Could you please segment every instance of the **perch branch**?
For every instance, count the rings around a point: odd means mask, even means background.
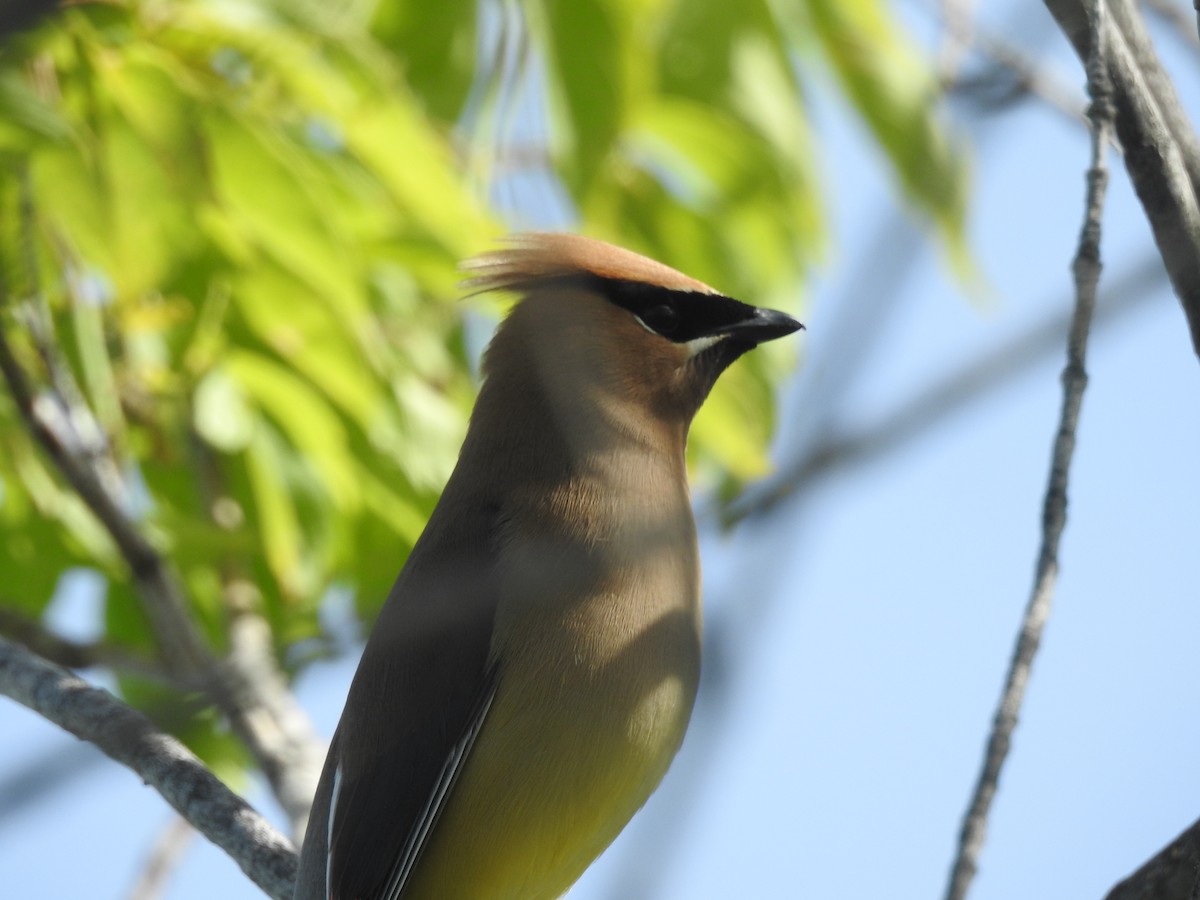
[[[238,795],[234,794],[177,740],[157,730],[150,721],[103,690],[94,687],[65,670],[35,656],[21,646],[0,638],[0,692],[95,746],[116,761],[133,770],[195,828],[232,857],[251,880],[276,900],[289,900],[296,872],[296,854],[289,841]]]
[[[1105,0],[1091,0],[1088,12],[1091,50],[1086,63],[1088,89],[1091,99],[1088,113],[1091,124],[1091,163],[1088,169],[1084,221],[1073,266],[1076,297],[1067,348],[1067,364],[1062,374],[1063,400],[1059,423],[1053,445],[1051,468],[1043,505],[1042,536],[1033,585],[986,748],[984,762],[966,813],[946,895],[947,900],[963,900],[976,873],[991,804],[1008,753],[1033,663],[1050,610],[1057,577],[1059,547],[1066,520],[1068,479],[1084,391],[1087,383],[1086,350],[1101,268],[1099,249],[1102,211],[1107,183],[1106,153],[1109,125],[1113,116],[1107,60]]]

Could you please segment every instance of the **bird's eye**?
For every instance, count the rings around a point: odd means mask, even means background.
[[[640,314],[640,318],[649,328],[662,335],[666,336],[675,331],[680,322],[680,313],[674,304],[665,303],[651,307]]]

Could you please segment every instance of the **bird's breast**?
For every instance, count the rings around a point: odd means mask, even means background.
[[[631,754],[674,751],[690,712],[699,674],[700,630],[700,581],[694,534],[689,513],[686,519],[648,520],[582,540],[532,533],[517,536],[507,549],[493,640],[493,656],[500,664],[502,692],[540,699],[548,726],[586,742],[625,741]],[[575,726],[561,730],[563,718]]]
[[[498,579],[500,591],[491,652],[498,668],[499,686],[487,720],[439,826],[469,846],[443,847],[436,839],[429,849],[428,868],[454,872],[466,900],[546,900],[559,896],[620,831],[661,780],[682,741],[696,693],[700,660],[699,574],[694,528],[689,509],[664,504],[653,517],[637,513],[608,528],[599,515],[583,533],[545,527],[545,515],[529,528],[517,522],[506,529]]]

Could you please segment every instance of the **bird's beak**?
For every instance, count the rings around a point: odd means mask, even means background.
[[[754,313],[747,318],[720,328],[716,333],[753,344],[758,344],[780,338],[805,328],[803,324],[783,312],[771,309],[755,308]]]

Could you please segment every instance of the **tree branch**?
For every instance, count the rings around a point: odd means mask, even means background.
[[[313,796],[324,763],[325,747],[317,739],[310,721],[292,693],[276,661],[271,627],[261,613],[261,591],[230,563],[225,561],[219,565],[224,605],[229,614],[227,633],[230,648],[226,662],[244,684],[253,685],[256,694],[248,701],[262,711],[256,733],[273,759],[278,760],[288,777],[276,784],[276,793],[292,821],[293,839],[302,841]],[[197,483],[205,509],[214,526],[222,527],[222,516],[216,512],[224,505],[227,509],[234,502],[227,496],[219,459],[210,446],[193,430],[188,438],[198,472]]]
[[[0,602],[0,635],[21,643],[38,655],[58,665],[71,669],[106,667],[118,672],[135,674],[146,678],[175,684],[183,689],[194,690],[196,686],[181,683],[170,676],[161,665],[118,646],[103,641],[85,642],[68,639],[49,631],[39,622],[21,615],[6,607]]]
[[[1063,399],[1058,428],[1053,445],[1051,469],[1042,512],[1042,542],[1035,569],[1034,583],[985,752],[984,762],[966,814],[946,894],[947,900],[963,900],[975,875],[986,832],[987,819],[1003,765],[1007,757],[1032,666],[1051,607],[1057,577],[1059,547],[1066,520],[1068,479],[1087,376],[1085,365],[1087,344],[1101,268],[1099,247],[1102,211],[1107,183],[1106,155],[1109,125],[1113,115],[1107,59],[1105,0],[1090,0],[1088,15],[1090,31],[1086,69],[1091,102],[1088,113],[1091,124],[1091,164],[1088,171],[1084,221],[1073,266],[1076,298],[1068,341],[1066,366],[1062,374]]]
[[[232,792],[177,740],[157,730],[150,721],[103,690],[95,688],[65,670],[39,658],[18,645],[0,638],[0,691],[73,734],[93,744],[116,761],[133,770],[193,826],[232,857],[251,880],[276,900],[290,899],[298,861],[291,843],[239,796]]]
[[[1157,59],[1141,18],[1127,0],[1107,0],[1108,15],[1101,37],[1105,46],[1106,70],[1113,87],[1116,131],[1123,148],[1126,168],[1146,214],[1188,322],[1193,345],[1200,354],[1200,203],[1197,198],[1197,187],[1200,183],[1200,156],[1195,133]],[[1091,58],[1092,35],[1082,0],[1045,0],[1046,5],[1082,60]]]
[[[958,75],[955,79],[944,82],[946,90],[956,96],[969,98],[981,109],[1006,107],[1029,96],[1035,97],[1073,124],[1082,125],[1086,123],[1086,109],[1074,92],[1069,91],[1053,73],[1040,69],[1035,62],[1012,45],[981,31],[976,37],[976,50],[989,61],[989,66],[980,73]]]
[[[939,52],[939,79],[947,92],[969,98],[980,108],[1004,106],[1031,94],[1075,124],[1086,125],[1086,111],[1076,92],[1066,86],[1051,72],[1039,66],[1024,50],[979,26],[972,19],[967,9],[958,7],[959,0],[938,0],[936,11],[929,0],[918,4],[921,11],[934,15],[944,31],[943,47]],[[990,63],[982,73],[965,74],[960,59],[968,50]],[[961,48],[954,53],[955,66],[946,66],[946,46]]]

